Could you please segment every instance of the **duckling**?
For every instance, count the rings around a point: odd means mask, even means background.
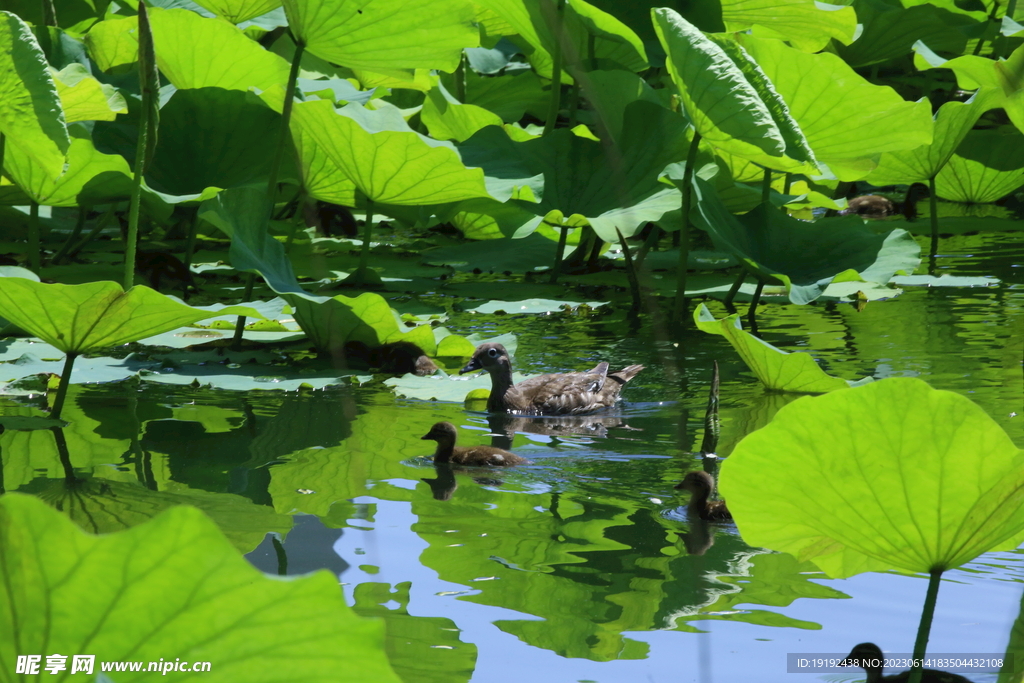
[[[395,374],[403,374],[410,373],[420,376],[431,375],[437,371],[437,365],[414,343],[406,341],[386,343],[372,349],[362,342],[354,340],[346,343],[343,350],[349,363],[353,361],[370,368],[380,368],[383,372]]]
[[[499,343],[486,343],[478,346],[470,362],[461,370],[460,374],[483,369],[490,374],[492,386],[487,405],[489,411],[525,415],[573,415],[592,412],[614,405],[624,384],[629,381],[645,367],[641,365],[632,365],[608,375],[608,362],[602,362],[587,372],[555,373],[534,377],[513,385],[511,361],[507,350]]]
[[[439,422],[434,424],[428,433],[421,440],[435,440],[438,444],[434,457],[434,464],[449,463],[471,466],[512,466],[531,463],[529,461],[505,450],[488,446],[456,447],[457,431],[454,425],[448,422]]]
[[[854,198],[849,201],[847,209],[839,212],[840,215],[847,215],[856,214],[869,219],[880,219],[901,213],[910,221],[917,219],[917,204],[920,200],[930,197],[930,192],[928,186],[922,183],[913,183],[908,189],[903,202],[896,203],[885,197],[878,195],[866,195]]]
[[[880,648],[873,643],[862,643],[855,646],[840,665],[845,666],[858,666],[864,669],[867,675],[866,683],[903,683],[909,680],[911,671],[904,671],[896,675],[882,676],[883,668],[882,663],[884,656]],[[923,669],[920,683],[972,683],[969,679],[959,675],[938,670],[930,669]]]
[[[724,501],[709,501],[708,499],[715,486],[714,480],[710,474],[705,471],[697,470],[689,472],[675,488],[690,491],[692,495],[687,507],[689,514],[702,520],[717,521],[732,520],[732,516]]]

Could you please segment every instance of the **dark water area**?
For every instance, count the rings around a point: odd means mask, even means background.
[[[648,366],[625,390],[620,412],[578,434],[557,429],[517,430],[511,448],[534,463],[508,472],[463,470],[445,478],[428,461],[434,444],[420,439],[437,420],[457,425],[461,443],[490,443],[493,424],[460,404],[400,399],[378,382],[306,392],[241,392],[129,383],[74,386],[64,414],[70,467],[87,483],[72,493],[62,488],[65,472],[48,432],[5,432],[1,437],[4,489],[34,493],[62,508],[88,530],[113,531],[137,524],[172,504],[187,503],[205,510],[255,566],[269,573],[294,575],[323,568],[337,575],[346,599],[361,614],[385,618],[391,664],[407,683],[454,681],[701,681],[860,680],[860,674],[786,674],[786,653],[846,653],[856,642],[873,641],[889,652],[911,652],[927,577],[873,572],[842,580],[828,579],[809,563],[746,545],[730,523],[701,529],[685,516],[686,495],[673,489],[684,472],[701,466],[699,451],[712,362],[721,364],[721,458],[796,396],[767,393],[723,338],[692,330],[675,339],[648,320],[632,326],[617,304],[582,313],[491,316],[456,313],[445,324],[453,333],[517,334],[516,370],[525,374],[580,369],[606,359],[614,369],[637,362]],[[783,350],[810,352],[830,374],[845,378],[911,376],[972,398],[1024,449],[1024,240],[1019,232],[955,236],[941,241],[936,273],[996,278],[988,287],[906,287],[899,296],[857,310],[847,303],[794,306],[768,297],[757,313],[762,337]],[[935,653],[1005,653],[1014,628],[1023,629],[1024,553],[1018,550],[986,554],[944,576],[928,649]],[[39,396],[7,399],[9,406],[38,404]],[[717,318],[725,312],[719,301],[707,302]],[[974,681],[997,681],[995,674],[976,674]]]

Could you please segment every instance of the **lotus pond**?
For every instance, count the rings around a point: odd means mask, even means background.
[[[420,682],[860,680],[856,671],[794,672],[797,656],[839,659],[858,643],[875,642],[886,652],[985,658],[988,665],[965,672],[975,683],[1024,681],[1024,6],[992,0],[726,0],[665,6],[600,0],[6,0],[0,3],[0,680],[167,680]],[[616,406],[593,414],[532,417],[487,413],[488,378],[457,374],[482,342],[502,343],[513,359],[515,377],[644,364]],[[442,420],[456,425],[460,444],[507,447],[532,462],[507,469],[435,464],[425,433]],[[735,521],[716,521],[676,483],[695,469],[726,499]]]

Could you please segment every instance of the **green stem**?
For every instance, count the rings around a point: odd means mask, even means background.
[[[656,248],[661,236],[663,232],[659,226],[653,225],[646,239],[638,250],[636,258],[636,264],[639,269],[646,257],[647,253],[651,250]]]
[[[748,321],[750,328],[752,334],[757,335],[756,310],[764,285],[764,281],[759,279],[748,311]]]
[[[284,576],[287,575],[287,570],[288,564],[286,551],[283,545],[276,535],[272,537],[272,543],[274,547],[278,562],[278,575]]]
[[[29,236],[29,259],[31,270],[38,275],[41,268],[39,215],[39,204],[33,200],[30,205]]]
[[[720,383],[719,367],[716,359],[714,362],[711,386],[709,390],[709,394],[704,423],[704,433],[701,448],[703,454],[712,454],[716,452],[720,431],[719,403]]]
[[[93,239],[113,220],[116,213],[117,206],[116,202],[109,205],[107,213],[100,219],[89,233],[76,244],[69,249],[62,259],[69,260],[75,257],[79,251]],[[56,257],[50,261],[55,265],[59,265]]]
[[[78,210],[77,219],[74,229],[65,242],[60,248],[47,262],[51,264],[57,264],[64,256],[68,251],[73,243],[78,240],[84,227],[88,213],[91,207],[83,205],[79,205]]]
[[[555,284],[560,273],[569,227],[563,225],[560,229],[559,241],[556,250],[554,265],[551,274],[550,283]]]
[[[69,386],[72,369],[77,353],[68,352],[60,379],[55,400],[50,416],[56,419],[60,419],[61,414],[64,404]]]
[[[915,664],[910,673],[909,683],[920,683],[923,673],[921,662],[925,655],[930,634],[930,630],[935,609],[943,569],[934,569],[929,572],[929,582],[914,647],[913,657]]]
[[[129,209],[128,230],[126,239],[123,283],[123,287],[126,291],[134,285],[136,250],[141,194],[141,183],[143,175],[144,160],[146,144],[147,127],[144,121],[140,121],[135,164],[133,183]],[[147,109],[143,107],[141,116],[145,118]]]
[[[689,247],[689,228],[694,166],[701,136],[695,128],[693,138],[688,152],[682,185],[682,193],[681,218],[679,244],[679,255],[676,298],[674,308],[674,320],[685,324],[685,301]]]
[[[746,277],[747,273],[745,268],[741,268],[737,277],[727,294],[724,300],[724,304],[731,314],[735,312],[733,301],[741,286]]]
[[[191,218],[187,235],[186,249],[185,253],[184,264],[186,268],[190,268],[194,257],[197,238],[198,211],[196,211]]]
[[[241,350],[241,346],[246,318],[245,316],[238,316],[231,346],[232,351],[237,351]],[[243,303],[251,301],[252,297],[255,280],[255,273],[247,273],[246,280],[246,284],[242,300]]]
[[[551,92],[547,117],[543,131],[544,136],[548,134],[555,128],[560,107],[562,64],[562,30],[563,24],[562,19],[566,0],[558,0],[553,22],[549,22],[554,39],[552,58],[553,62],[552,69]],[[544,0],[545,4],[550,5],[552,0]]]
[[[935,177],[929,178],[929,188],[930,194],[929,201],[930,205],[931,241],[930,254],[933,258],[937,255],[939,230],[938,219],[937,203],[936,184]]]
[[[642,301],[637,270],[628,245],[620,230],[616,226],[616,233],[623,251],[624,258],[626,263],[627,276],[633,300],[632,312],[637,313],[641,310]]]
[[[762,184],[762,203],[768,203],[770,199],[772,176],[772,171],[768,168],[764,169]]]
[[[358,269],[361,278],[368,268],[369,255],[374,216],[373,209],[373,201],[367,198],[367,204],[362,247],[360,254],[360,259]]]
[[[574,82],[570,91],[569,118],[569,127],[572,128],[577,125],[577,115],[580,97],[580,91],[578,77]]]

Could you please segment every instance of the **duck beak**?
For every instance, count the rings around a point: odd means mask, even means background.
[[[478,370],[484,369],[475,355],[466,366],[459,371],[459,375]]]
[[[429,440],[431,437],[431,433],[429,433],[421,437],[421,440]]]

